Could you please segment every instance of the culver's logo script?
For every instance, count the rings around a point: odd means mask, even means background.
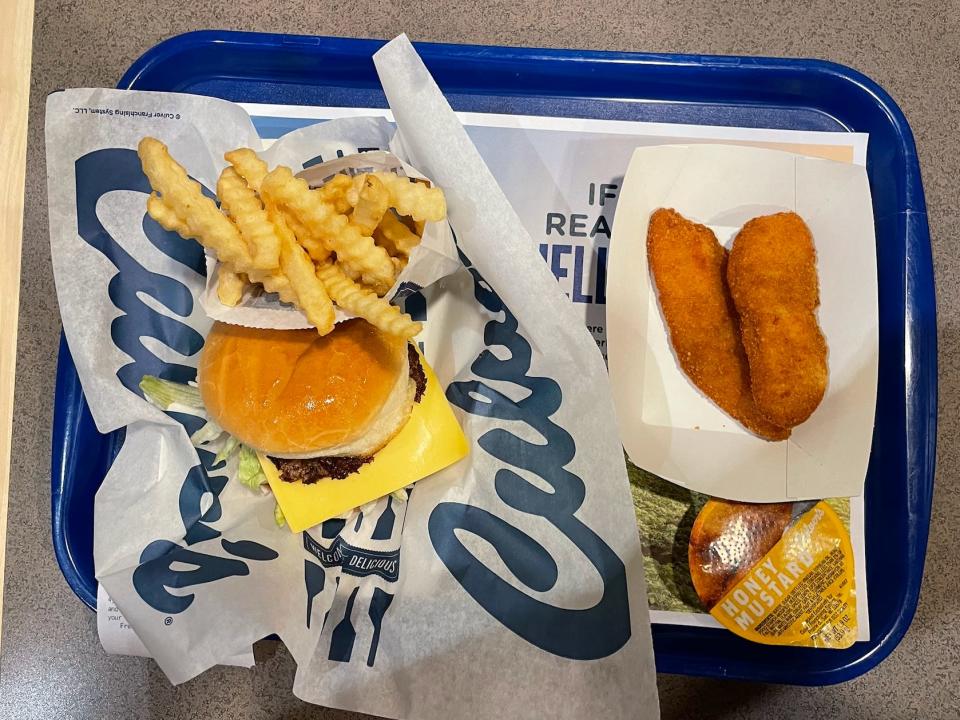
[[[618,556],[598,535],[574,515],[584,502],[586,489],[582,478],[565,468],[576,455],[576,443],[570,433],[551,419],[561,406],[563,391],[554,379],[531,374],[531,344],[520,334],[517,320],[466,258],[460,255],[473,278],[475,299],[490,313],[503,318],[489,320],[484,327],[485,348],[471,364],[472,379],[452,383],[446,391],[449,401],[470,414],[524,424],[544,439],[543,443],[531,443],[504,427],[488,430],[476,440],[480,448],[501,463],[493,479],[496,495],[508,507],[546,520],[594,566],[603,584],[602,597],[591,607],[579,609],[558,608],[515,587],[482,563],[461,541],[456,531],[477,536],[491,545],[518,582],[534,593],[545,593],[556,585],[560,571],[554,557],[537,541],[489,510],[457,502],[441,502],[432,510],[428,523],[429,535],[439,557],[467,593],[498,621],[525,640],[550,653],[572,659],[598,659],[614,653],[627,642],[631,634],[625,566]],[[510,383],[525,391],[525,398],[516,402],[484,381]],[[517,470],[534,474],[553,489],[550,493],[523,478]],[[490,351],[491,346],[503,349],[509,357],[502,359]]]
[[[147,337],[186,357],[196,354],[203,346],[203,337],[189,325],[156,311],[139,297],[145,294],[177,316],[188,317],[194,308],[191,291],[179,280],[147,270],[118,244],[97,217],[96,206],[101,197],[113,191],[151,192],[135,150],[114,148],[94,151],[76,160],[76,201],[79,237],[103,254],[118,270],[108,285],[109,298],[121,313],[111,324],[111,340],[133,360],[117,370],[117,377],[128,390],[140,395],[139,382],[144,375],[154,375],[181,383],[195,379],[195,368],[159,359],[141,339]],[[201,464],[191,469],[183,481],[179,495],[179,512],[185,529],[184,546],[165,540],[156,540],[143,549],[132,578],[135,589],[144,601],[158,611],[169,614],[184,612],[194,602],[194,594],[174,595],[167,588],[186,588],[250,573],[248,561],[263,562],[278,558],[276,551],[256,541],[228,541],[211,525],[223,517],[219,497],[227,482],[226,476],[215,471],[224,469],[225,463],[214,465],[214,454],[198,447]],[[203,275],[203,252],[198,243],[184,242],[175,233],[167,232],[144,213],[143,233],[159,251]],[[192,435],[203,423],[202,418],[169,412]],[[195,544],[217,539],[227,558],[192,549]],[[206,498],[212,503],[203,511],[200,503]]]

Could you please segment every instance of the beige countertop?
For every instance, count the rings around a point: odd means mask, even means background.
[[[359,0],[343,6],[297,0],[264,0],[254,3],[171,0],[162,4],[115,0],[37,0],[30,108],[18,350],[0,668],[0,717],[35,718],[329,718],[337,720],[361,716],[308,706],[290,694],[295,666],[287,653],[273,644],[258,644],[255,670],[217,668],[182,686],[172,687],[151,660],[107,656],[98,645],[94,615],[71,593],[56,564],[50,538],[50,435],[56,352],[60,327],[49,256],[43,141],[43,112],[45,95],[59,87],[112,86],[138,55],[165,37],[194,29],[215,28],[386,38],[405,30],[414,40],[663,52],[817,57],[850,65],[878,81],[902,107],[915,133],[923,172],[936,270],[940,353],[940,421],[936,494],[923,588],[914,624],[892,656],[869,674],[841,686],[811,689],[660,676],[663,718],[957,718],[960,714],[960,562],[955,545],[957,527],[948,519],[960,517],[960,495],[954,486],[960,468],[958,410],[960,403],[960,129],[960,1],[888,1],[863,5],[824,0],[757,2],[742,0],[675,0],[671,2],[503,2],[499,0],[456,0],[383,3],[378,0]]]

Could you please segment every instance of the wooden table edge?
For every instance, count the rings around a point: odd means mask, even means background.
[[[0,24],[6,35],[5,42],[0,43],[0,259],[0,371],[0,640],[2,640],[3,595],[13,415],[23,219],[27,126],[28,121],[34,0],[9,0],[0,4]]]

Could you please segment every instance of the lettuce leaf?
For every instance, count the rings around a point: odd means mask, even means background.
[[[228,434],[221,449],[216,456],[214,461],[214,465],[218,464],[229,458],[229,457],[239,445],[239,442],[236,437]]]
[[[259,490],[261,485],[267,482],[267,479],[263,472],[255,450],[245,445],[240,444],[239,465],[237,479],[243,484],[253,490]]]
[[[207,421],[204,425],[195,432],[190,438],[191,441],[194,446],[200,446],[213,441],[220,437],[225,432],[214,421]]]
[[[154,376],[146,375],[141,379],[139,386],[146,399],[162,410],[167,411],[174,405],[179,405],[191,408],[200,409],[204,408],[198,388],[192,386],[163,379]]]

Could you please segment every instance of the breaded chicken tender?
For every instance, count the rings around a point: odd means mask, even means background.
[[[771,422],[784,427],[793,427],[805,421],[815,410],[823,398],[828,381],[827,346],[815,313],[819,304],[819,291],[815,249],[810,231],[800,216],[791,211],[752,219],[744,225],[734,240],[727,269],[728,284],[740,318],[743,343],[749,363],[752,392],[757,408]]]
[[[651,215],[647,237],[648,262],[658,292],[661,310],[680,366],[696,387],[728,414],[754,433],[768,440],[782,440],[789,436],[789,431],[767,420],[759,413],[751,393],[749,369],[732,300],[726,286],[727,253],[709,228],[691,222],[672,209],[658,209]]]

